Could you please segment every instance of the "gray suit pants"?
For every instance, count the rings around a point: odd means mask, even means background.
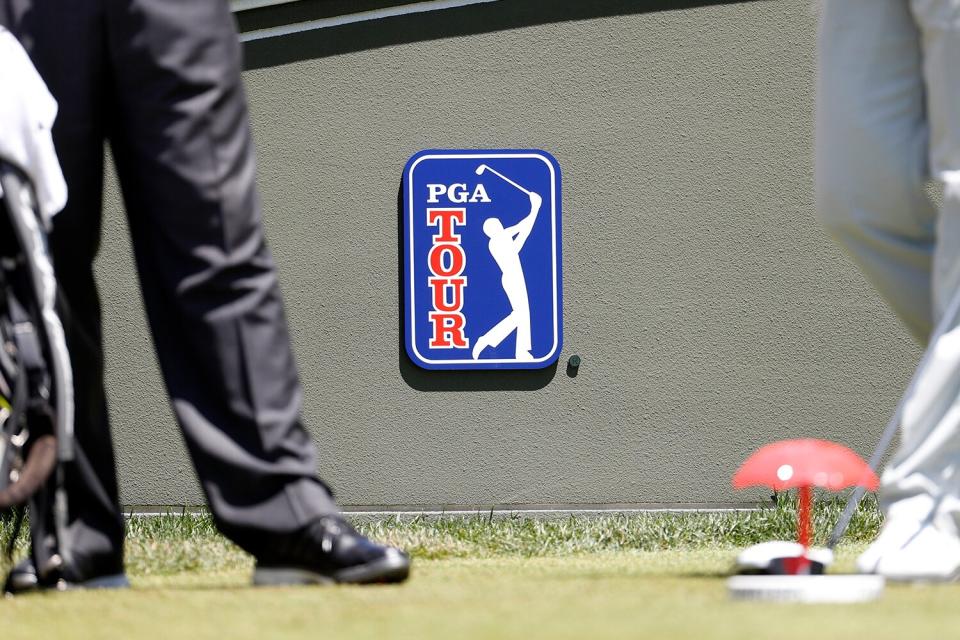
[[[57,216],[51,242],[61,288],[66,300],[65,322],[76,374],[78,459],[68,468],[69,517],[77,572],[84,577],[112,572],[122,568],[122,525],[103,382],[101,307],[92,271],[100,236],[104,141],[110,143],[122,189],[141,287],[157,354],[172,405],[217,524],[229,537],[254,555],[312,519],[337,510],[328,491],[315,474],[315,450],[299,419],[302,393],[295,367],[273,261],[264,241],[246,104],[241,78],[241,53],[227,0],[0,0],[0,19],[24,44],[61,107],[53,135],[70,193],[66,209]]]

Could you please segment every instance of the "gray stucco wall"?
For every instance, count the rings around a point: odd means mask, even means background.
[[[548,19],[534,19],[512,0],[435,15],[400,18],[248,45],[248,86],[268,233],[278,263],[306,395],[305,418],[320,447],[321,472],[346,506],[468,506],[713,504],[756,501],[764,492],[734,494],[728,478],[749,451],[768,440],[794,436],[827,437],[869,452],[918,355],[915,345],[812,219],[811,150],[815,15],[810,3],[785,0],[642,13],[625,2],[592,15],[576,2],[556,2]],[[558,367],[532,373],[432,374],[412,366],[401,347],[397,195],[403,166],[410,154],[427,147],[537,147],[554,153],[564,171],[564,350]],[[131,505],[193,505],[202,501],[164,395],[143,320],[119,200],[111,184],[99,272],[105,301],[110,391],[124,502]],[[576,378],[565,371],[571,353],[584,358]],[[246,29],[272,20],[267,13],[247,19]]]

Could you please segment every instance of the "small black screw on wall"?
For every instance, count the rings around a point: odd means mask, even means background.
[[[573,355],[568,359],[567,368],[567,375],[572,378],[577,376],[581,362],[581,359],[579,355]]]

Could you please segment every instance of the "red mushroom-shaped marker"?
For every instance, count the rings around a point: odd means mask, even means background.
[[[876,490],[879,481],[875,473],[855,452],[844,446],[827,441],[812,439],[797,439],[777,442],[764,446],[748,458],[733,476],[732,483],[734,488],[739,489],[754,486],[766,486],[778,491],[794,488],[799,488],[798,521],[798,541],[805,549],[810,546],[812,535],[811,511],[812,487],[819,487],[835,491],[854,486],[863,486],[870,490]]]

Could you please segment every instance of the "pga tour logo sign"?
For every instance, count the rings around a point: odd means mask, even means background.
[[[467,369],[544,368],[558,359],[562,341],[560,169],[554,157],[543,151],[449,151],[429,150],[413,155],[404,171],[404,267],[406,307],[405,332],[407,353],[416,364],[427,369]]]

